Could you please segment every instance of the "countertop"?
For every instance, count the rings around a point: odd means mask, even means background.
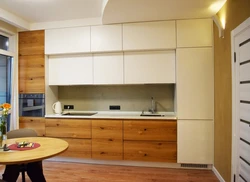
[[[177,118],[174,112],[157,112],[157,114],[165,115],[163,116],[140,116],[142,112],[132,112],[114,111],[70,111],[71,113],[86,112],[96,112],[98,113],[90,116],[80,116],[72,115],[54,114],[47,114],[46,113],[45,118],[73,118],[97,119],[138,119],[143,120],[143,119],[147,120],[151,119],[156,120],[176,120]],[[65,113],[67,113],[66,111]],[[145,113],[147,113],[146,111]]]

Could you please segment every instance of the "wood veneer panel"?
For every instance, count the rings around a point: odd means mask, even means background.
[[[91,138],[91,120],[75,119],[46,119],[46,125],[45,123],[46,129],[46,136],[55,137],[75,138]]]
[[[33,55],[44,54],[44,30],[40,30],[36,31],[33,31],[19,32],[19,50],[19,55],[23,56],[24,55]]]
[[[124,121],[124,140],[136,140],[165,141],[177,141],[177,122],[175,121],[148,121],[144,120],[144,121],[131,120],[128,120]]]
[[[45,136],[45,118],[41,117],[19,117],[19,127],[22,128],[29,128],[33,129],[37,132],[38,136]]]

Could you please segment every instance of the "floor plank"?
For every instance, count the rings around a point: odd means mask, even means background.
[[[204,170],[182,169],[156,168],[146,167],[117,166],[113,165],[84,164],[80,163],[58,162],[50,161],[43,161],[44,172],[47,182],[61,182],[65,181],[76,182],[201,182],[220,182],[211,170]],[[0,166],[0,174],[2,175],[5,166]],[[31,182],[27,175],[26,176],[26,182]],[[18,182],[21,182],[21,176],[20,174]]]

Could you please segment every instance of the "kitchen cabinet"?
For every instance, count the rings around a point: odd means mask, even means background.
[[[205,164],[213,164],[214,148],[214,124],[213,120],[178,120],[178,146],[178,150],[177,155],[178,153],[177,162],[180,163],[184,163]]]
[[[44,53],[44,30],[40,30],[36,31],[31,31],[19,32],[18,39],[18,50],[19,56],[36,55],[43,55]]]
[[[177,67],[176,72],[177,70],[177,113],[178,119],[213,119],[214,93],[214,77],[213,52],[213,48],[206,47],[208,48],[185,48],[177,49],[176,55]]]
[[[52,137],[56,137],[75,138],[91,138],[91,120],[73,119],[46,119],[46,136]]]
[[[19,93],[44,93],[45,91],[45,69],[44,44],[44,31],[38,30],[40,31],[33,31],[19,32],[19,39],[18,43],[19,55],[18,67],[19,71],[18,70],[19,84]]]
[[[125,84],[130,84],[159,83],[157,84],[166,83],[175,83],[175,51],[174,51],[168,50],[170,51],[157,51],[135,52],[125,52],[124,55],[124,80]]]
[[[19,117],[19,128],[29,128],[35,130],[37,132],[38,136],[45,136],[45,118],[41,117]]]
[[[45,93],[45,65],[44,67],[45,62],[44,53],[43,54],[39,55],[19,56],[18,69],[19,67],[19,93]]]
[[[128,50],[144,50],[165,49],[175,49],[176,47],[176,36],[175,21],[155,21],[157,22],[153,22],[131,23],[127,23],[123,24],[123,50],[127,51]]]
[[[50,56],[48,61],[49,69],[49,85],[76,85],[93,84],[93,63],[92,56],[88,54],[83,54],[85,55],[57,56]]]
[[[122,51],[122,25],[120,24],[117,24],[113,25],[107,25],[95,26],[91,26],[91,52],[96,52],[115,51]]]
[[[91,27],[87,26],[86,27],[82,27],[66,28],[55,29],[45,30],[45,54],[49,55],[56,54],[78,53],[80,53],[90,52],[90,28]]]
[[[123,53],[106,53],[104,54],[95,54],[93,55],[94,75],[94,84],[122,84],[124,83],[123,60]]]
[[[176,21],[177,33],[177,47],[196,47],[213,46],[213,23],[212,19],[192,19],[190,20],[178,20]]]
[[[177,157],[177,124],[175,120],[164,121],[146,120],[148,121],[125,120],[123,124],[124,130],[124,160],[146,161],[165,162],[171,162],[176,163]]]
[[[46,119],[46,136],[49,137],[57,137],[63,139],[69,143],[69,147],[68,150],[61,154],[60,156],[68,157],[85,158],[91,158],[91,120],[75,119]]]
[[[122,124],[122,120],[92,120],[92,158],[97,159],[121,160],[123,159],[123,143]]]

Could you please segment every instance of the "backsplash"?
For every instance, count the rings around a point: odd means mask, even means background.
[[[144,110],[146,111],[150,108],[151,104],[151,97],[154,97],[156,104],[157,111],[174,112],[174,102],[175,84],[158,84],[156,85],[115,85],[103,86],[99,85],[91,86],[62,86],[58,87],[58,97],[59,101],[61,101],[63,105],[74,105],[74,110],[99,111],[109,111],[109,105],[120,105],[122,111],[140,111]]]

